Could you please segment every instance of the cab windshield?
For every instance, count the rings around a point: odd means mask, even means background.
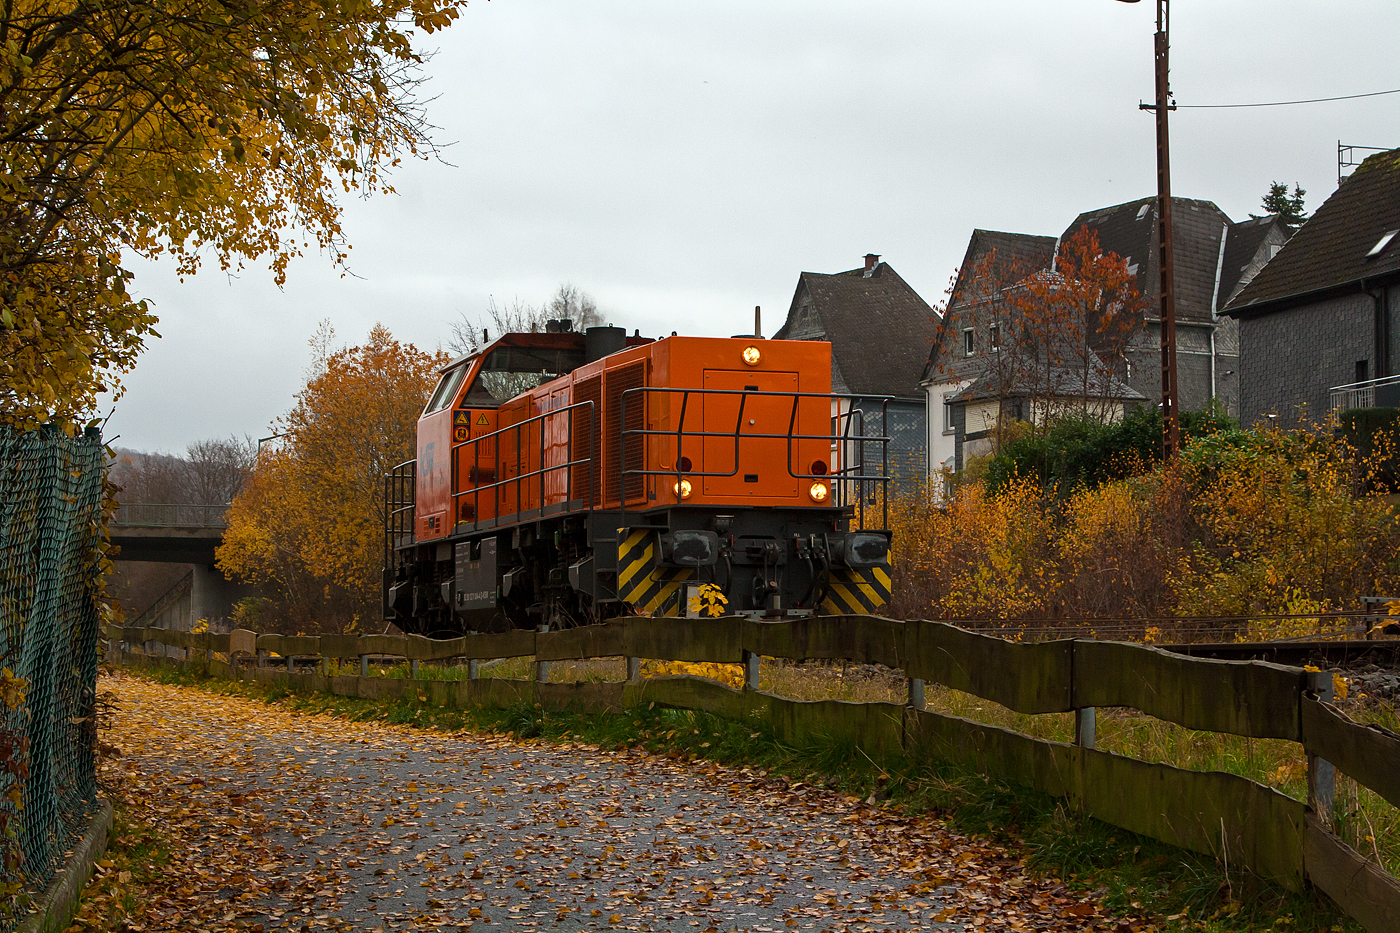
[[[491,351],[486,357],[466,399],[469,404],[498,404],[574,370],[583,364],[584,356],[582,349],[566,348],[540,348],[501,346]]]
[[[466,364],[461,364],[444,373],[424,411],[424,416],[441,410],[449,405],[454,397],[467,368]]]

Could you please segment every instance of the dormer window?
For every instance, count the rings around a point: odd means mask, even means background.
[[[965,356],[974,356],[975,348],[974,332],[973,328],[966,328],[962,331],[963,337],[963,347]]]

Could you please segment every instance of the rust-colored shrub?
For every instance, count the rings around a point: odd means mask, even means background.
[[[1400,523],[1386,497],[1376,494],[1376,467],[1326,427],[1291,431],[1227,431],[1192,440],[1177,464],[1130,478],[1082,485],[1060,500],[1025,479],[1007,480],[995,494],[981,482],[966,482],[941,502],[928,495],[909,497],[893,509],[895,592],[890,610],[900,617],[1002,620],[1148,620],[1166,617],[1241,617],[1240,634],[1252,638],[1285,637],[1329,627],[1328,614],[1355,607],[1360,595],[1393,592],[1400,584]]]

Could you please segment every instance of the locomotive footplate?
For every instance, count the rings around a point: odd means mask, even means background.
[[[675,529],[651,526],[617,529],[617,596],[635,612],[655,616],[713,614],[700,608],[722,600],[726,611],[763,614],[818,613],[837,615],[875,613],[888,603],[891,589],[887,534],[882,532],[830,532],[768,536],[753,534],[722,534],[706,529]]]

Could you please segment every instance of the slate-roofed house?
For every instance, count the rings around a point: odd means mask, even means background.
[[[1232,298],[1224,312],[1238,321],[1242,362],[1241,419],[1250,425],[1274,415],[1287,424],[1303,417],[1320,418],[1333,408],[1366,407],[1375,404],[1400,404],[1400,398],[1386,399],[1400,380],[1400,148],[1369,156],[1339,187],[1263,269]]]
[[[1294,232],[1276,215],[1267,215],[1231,224],[1221,264],[1221,278],[1218,290],[1217,306],[1223,310],[1232,298],[1238,294],[1281,249]]]
[[[947,400],[954,426],[954,462],[957,470],[961,470],[969,457],[985,456],[995,452],[993,436],[998,423],[1004,418],[1044,425],[1048,413],[1044,404],[1046,397],[1066,400],[1077,407],[1085,404],[1098,409],[1106,422],[1120,421],[1126,410],[1143,403],[1144,397],[1124,382],[1097,369],[1056,366],[1049,372],[1041,372],[1025,384],[1008,386],[1001,384],[996,373],[984,373]]]
[[[966,278],[995,250],[997,263],[1006,263],[1014,269],[1047,269],[1054,254],[1056,241],[1054,237],[975,229],[972,235],[949,300],[944,319],[922,369],[919,383],[926,397],[930,472],[961,469],[957,454],[958,443],[952,399],[978,378],[986,368],[982,352],[987,350],[991,339],[989,315],[980,305],[995,298],[973,293],[973,285]]]
[[[934,310],[877,254],[867,254],[863,267],[836,274],[802,272],[785,322],[773,339],[827,340],[832,346],[832,393],[856,396],[855,407],[866,410],[866,434],[880,434],[880,403],[859,401],[877,396],[894,396],[889,404],[892,470],[897,479],[923,478],[926,470],[925,408],[919,384],[936,318]]]
[[[1230,414],[1238,414],[1239,351],[1237,322],[1219,314],[1228,299],[1253,279],[1286,241],[1291,231],[1275,216],[1234,222],[1210,201],[1173,198],[1179,404],[1183,410],[1200,410],[1217,398]],[[1024,270],[1050,270],[1060,238],[978,230],[972,234],[940,335],[926,363],[921,382],[929,405],[930,469],[963,469],[963,441],[985,436],[985,425],[968,423],[967,417],[987,419],[990,400],[966,389],[993,364],[996,339],[989,322],[1003,318],[999,299],[968,294],[964,278],[991,250]],[[1156,198],[1146,198],[1081,214],[1066,228],[1062,240],[1086,225],[1097,233],[1101,248],[1123,258],[1149,305],[1142,329],[1128,345],[1125,377],[1096,387],[1097,403],[1110,401],[1118,408],[1160,401],[1160,281],[1156,241]],[[1023,419],[1032,415],[1022,402],[1034,394],[1024,387],[1002,386],[1005,405],[998,413]]]
[[[1267,262],[1268,248],[1262,244],[1274,230],[1272,225],[1236,224],[1211,201],[1173,197],[1173,246],[1175,273],[1178,407],[1182,410],[1201,410],[1217,398],[1229,413],[1238,414],[1239,331],[1234,321],[1218,316],[1229,293],[1220,294],[1226,282],[1237,283],[1240,275],[1261,253]],[[1139,292],[1150,301],[1144,327],[1127,351],[1129,384],[1149,400],[1161,399],[1160,270],[1157,243],[1157,198],[1146,198],[1081,214],[1065,231],[1066,238],[1084,225],[1097,232],[1101,247],[1120,256],[1137,275]],[[1250,255],[1231,257],[1231,240],[1238,234],[1238,252]]]

